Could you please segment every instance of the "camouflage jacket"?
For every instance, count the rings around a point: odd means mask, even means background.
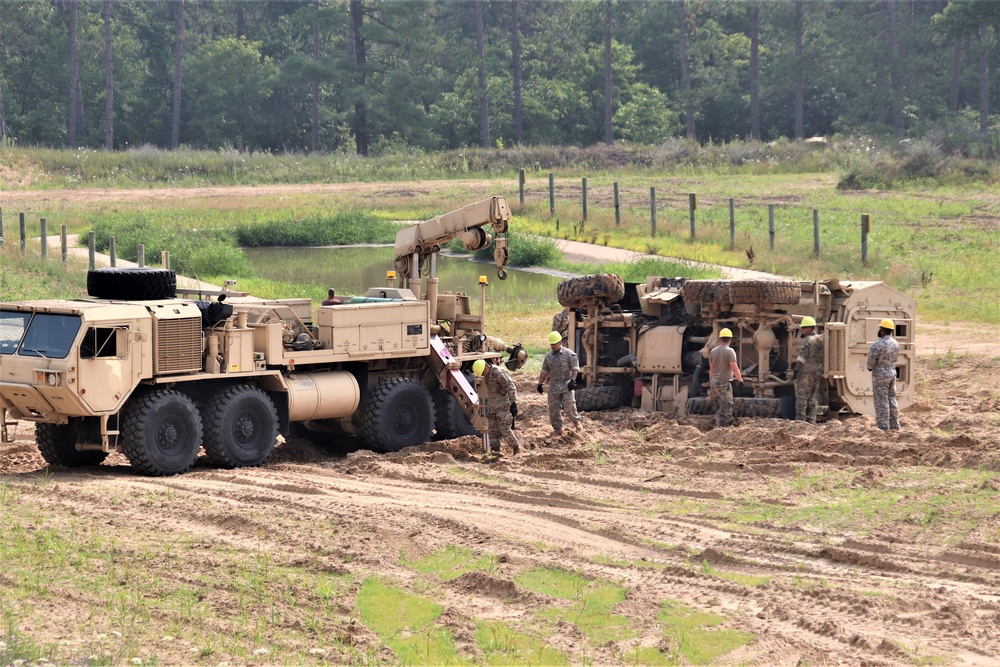
[[[543,360],[542,371],[546,373],[551,387],[560,387],[564,389],[574,373],[579,371],[579,361],[576,353],[564,346],[558,352],[552,351],[548,352]]]
[[[867,367],[872,373],[872,379],[888,381],[896,378],[895,366],[899,351],[899,344],[892,335],[886,335],[873,344],[870,350],[867,362]]]
[[[813,334],[801,339],[797,359],[799,364],[800,372],[815,374],[822,374],[824,365],[823,357],[824,349],[824,337],[820,334]]]
[[[490,412],[508,411],[510,404],[517,401],[516,387],[505,369],[501,366],[492,366],[488,375],[483,376],[483,384],[487,405]]]
[[[552,320],[552,331],[556,331],[565,336],[569,326],[569,314],[564,310],[555,315]]]

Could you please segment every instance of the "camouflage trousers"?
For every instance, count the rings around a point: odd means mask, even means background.
[[[716,425],[722,427],[731,425],[734,420],[734,402],[731,382],[713,380],[710,385],[709,395],[710,399],[716,408]]]
[[[800,371],[798,377],[795,381],[795,393],[796,419],[816,424],[817,418],[819,389],[821,377],[820,375]]]
[[[488,418],[489,427],[488,432],[491,450],[498,453],[501,449],[501,442],[508,442],[514,449],[519,449],[519,442],[512,430],[512,417],[509,413],[509,403],[506,407],[502,406],[495,412],[491,411]]]
[[[872,376],[872,383],[875,413],[878,427],[883,430],[900,430],[898,405],[896,397],[895,377],[885,379]]]
[[[554,430],[561,430],[563,426],[563,412],[578,425],[583,421],[577,411],[575,397],[575,392],[567,390],[564,386],[560,389],[554,388],[550,385],[548,392],[548,407],[550,423]]]

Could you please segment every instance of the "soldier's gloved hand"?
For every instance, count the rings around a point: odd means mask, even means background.
[[[510,408],[510,413],[512,417],[516,417],[518,413],[518,407],[517,403],[511,403]]]
[[[573,391],[577,388],[577,384],[575,380],[569,380],[567,384],[567,388],[569,391]]]
[[[793,379],[796,381],[799,375],[799,369],[797,368],[796,367],[793,371]]]
[[[543,384],[538,382],[537,387],[537,392],[538,394],[542,394],[544,393]]]

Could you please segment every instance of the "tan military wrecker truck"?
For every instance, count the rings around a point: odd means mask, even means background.
[[[508,366],[523,364],[524,352],[486,336],[485,279],[481,279],[480,311],[474,314],[467,294],[439,293],[435,259],[443,244],[457,237],[469,251],[485,248],[495,241],[498,276],[506,277],[509,212],[504,197],[495,197],[399,230],[395,266],[401,277],[340,305],[320,307],[314,324],[310,299],[259,300],[244,294],[192,292],[197,298],[177,298],[175,273],[161,269],[99,269],[88,272],[88,299],[0,303],[0,422],[5,440],[16,421],[34,422],[38,448],[47,463],[66,466],[97,465],[114,449],[122,451],[136,469],[151,475],[173,475],[189,469],[203,447],[211,462],[222,467],[257,466],[268,460],[279,434],[323,438],[345,433],[358,436],[373,450],[387,452],[441,438],[485,432],[487,423],[467,370],[476,359],[512,354]]]
[[[572,308],[567,343],[580,355],[582,387],[575,392],[580,411],[610,409],[631,404],[644,410],[675,415],[715,413],[704,387],[709,380],[707,354],[718,342],[718,331],[727,327],[734,333],[732,344],[745,382],[734,390],[736,417],[795,417],[793,365],[800,344],[800,323],[805,315],[813,317],[825,338],[823,379],[819,401],[826,416],[839,413],[874,414],[870,372],[866,368],[867,357],[883,318],[893,319],[900,352],[896,365],[898,406],[903,409],[914,402],[916,361],[915,340],[916,306],[914,300],[881,282],[830,279],[819,281],[767,280],[689,280],[682,278],[649,277],[644,283],[626,283],[616,274],[599,274],[568,279],[556,286],[559,303]]]

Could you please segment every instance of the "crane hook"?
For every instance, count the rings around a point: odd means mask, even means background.
[[[505,280],[507,278],[508,274],[506,270],[504,269],[499,269],[497,274],[499,279],[501,280]]]

